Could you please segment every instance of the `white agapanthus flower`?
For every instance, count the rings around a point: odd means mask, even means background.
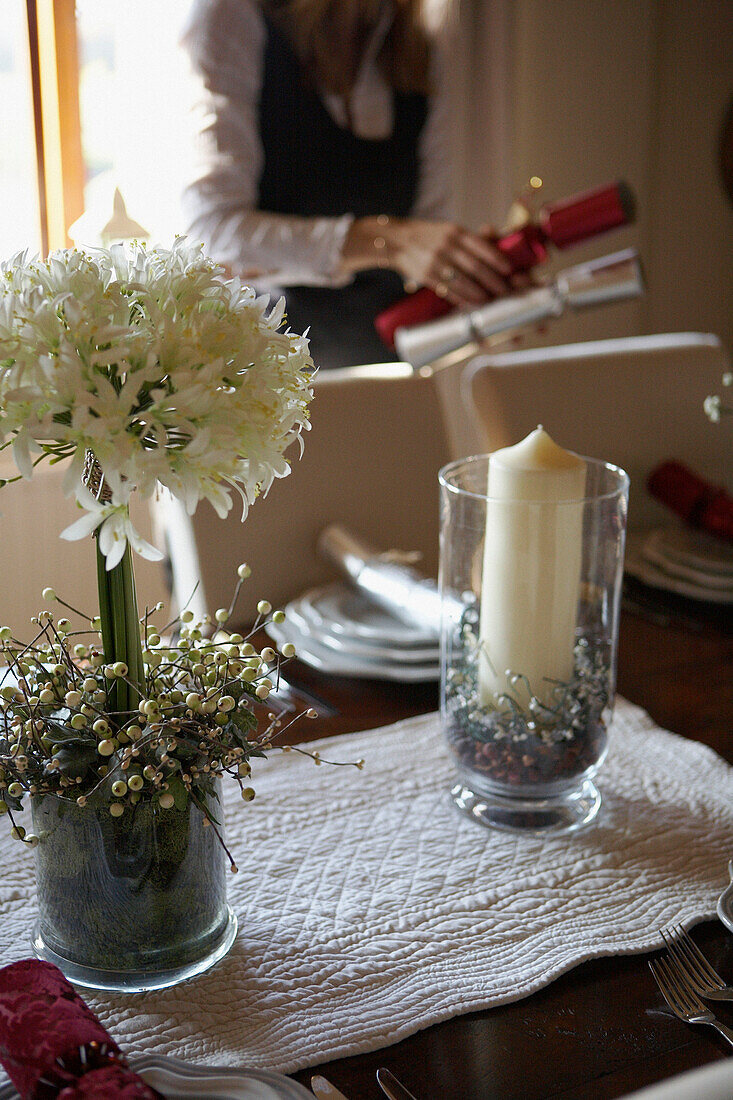
[[[179,239],[170,250],[114,247],[109,251],[58,250],[43,261],[20,254],[0,268],[0,448],[11,446],[21,476],[31,478],[35,464],[44,457],[71,459],[63,487],[88,514],[63,533],[70,539],[97,530],[108,568],[120,560],[128,541],[141,554],[151,552],[129,522],[128,501],[133,489],[149,499],[160,483],[184,501],[190,514],[206,498],[222,517],[233,507],[232,489],[240,493],[244,516],[252,502],[290,469],[283,452],[307,429],[313,365],[305,338],[281,329],[284,312],[282,301],[270,310],[268,300],[232,279],[204,255],[202,248]],[[95,455],[112,500],[100,505],[81,479],[86,453]]]
[[[77,492],[77,498],[87,511],[83,516],[61,532],[61,537],[70,541],[90,536],[95,530],[99,529],[99,545],[109,571],[121,561],[124,554],[125,546],[129,542],[133,550],[149,560],[160,560],[163,554],[141,537],[134,527],[130,518],[128,501],[131,490],[126,484],[124,488],[125,503],[102,502],[98,500],[83,485]]]

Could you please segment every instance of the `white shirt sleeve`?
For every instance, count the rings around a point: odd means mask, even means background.
[[[254,0],[197,0],[184,41],[202,83],[202,126],[196,158],[202,169],[182,197],[189,224],[188,235],[203,242],[212,257],[244,279],[254,281],[261,289],[298,283],[317,285],[340,285],[344,280],[337,275],[344,238],[353,220],[352,216],[308,218],[270,214],[256,210],[258,185],[263,163],[258,114],[267,26]]]
[[[340,271],[343,242],[354,219],[351,214],[335,217],[306,217],[270,213],[256,209],[259,181],[263,165],[263,151],[259,133],[259,104],[267,30],[256,0],[197,0],[183,41],[202,84],[202,116],[197,158],[202,168],[182,198],[190,222],[188,232],[194,240],[202,240],[214,259],[264,290],[292,285],[343,286],[351,280]],[[420,141],[420,179],[414,213],[424,217],[442,217],[447,206],[448,171],[442,145],[447,131],[445,86],[439,82]],[[391,97],[382,108],[388,130],[391,126]],[[338,122],[339,104],[323,100]],[[372,128],[380,122],[372,119]]]

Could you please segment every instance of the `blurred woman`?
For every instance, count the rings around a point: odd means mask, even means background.
[[[405,284],[428,285],[457,306],[475,305],[508,291],[508,265],[487,236],[472,232],[450,220],[449,120],[445,79],[444,36],[429,30],[422,0],[197,0],[184,42],[205,86],[206,117],[202,134],[203,170],[184,196],[191,218],[190,235],[204,241],[212,257],[261,290],[285,294],[289,325],[300,333],[310,327],[311,349],[316,365],[329,368],[392,358],[375,333],[374,316],[404,294]]]

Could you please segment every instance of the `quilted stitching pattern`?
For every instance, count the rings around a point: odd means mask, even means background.
[[[366,759],[365,770],[320,768],[294,753],[255,765],[256,801],[245,807],[232,788],[227,801],[228,840],[241,870],[229,880],[230,900],[240,920],[240,934],[230,954],[216,969],[177,989],[123,998],[89,995],[88,1001],[129,1054],[163,1053],[203,1063],[292,1071],[310,1064],[383,1047],[442,1019],[527,996],[585,959],[641,951],[657,946],[659,925],[713,916],[733,846],[733,770],[709,749],[660,730],[643,711],[619,699],[609,755],[599,777],[604,803],[595,827],[564,839],[517,838],[485,829],[457,813],[446,794],[452,776],[436,714],[419,717],[385,728],[321,742],[317,747],[327,759]],[[34,903],[32,858],[3,832],[0,836],[0,963],[26,956]]]

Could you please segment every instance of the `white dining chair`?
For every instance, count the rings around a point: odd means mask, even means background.
[[[430,377],[437,394],[448,440],[451,457],[457,459],[473,455],[485,450],[483,428],[471,404],[466,405],[463,396],[465,386],[464,379],[467,370],[474,361],[476,354],[475,346],[469,354],[456,353],[447,363],[445,359],[437,369],[421,368],[425,375]]]
[[[437,472],[451,458],[437,392],[431,379],[417,376],[408,364],[394,363],[345,368],[316,375],[311,413],[312,430],[305,434],[302,459],[293,447],[291,474],[275,483],[266,498],[256,501],[242,525],[239,511],[222,520],[204,503],[189,517],[179,503],[168,498],[160,501],[155,512],[158,529],[168,548],[176,605],[188,604],[196,615],[229,605],[239,563],[246,561],[253,570],[237,609],[239,621],[250,621],[257,599],[265,598],[277,606],[311,586],[335,579],[334,568],[318,554],[318,537],[328,525],[338,524],[379,549],[394,548],[421,552],[421,568],[434,577],[437,573],[439,513]]]
[[[729,359],[718,337],[709,334],[672,333],[539,348],[477,357],[467,366],[462,379],[462,397],[466,414],[482,432],[482,449],[490,451],[516,443],[540,424],[564,448],[622,466],[631,478],[629,526],[646,527],[668,520],[672,514],[649,495],[645,482],[652,469],[666,459],[676,459],[715,484],[723,484],[733,476],[733,448],[729,429],[710,422],[702,408],[706,395],[719,391],[723,372],[730,369]]]

